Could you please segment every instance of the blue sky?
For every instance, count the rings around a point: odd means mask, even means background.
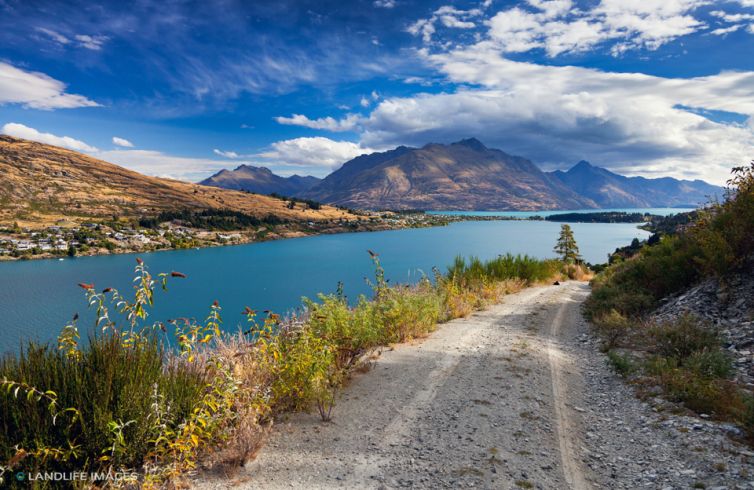
[[[279,173],[325,175],[357,154],[398,146],[454,141],[475,135],[489,146],[530,158],[545,169],[566,168],[582,158],[624,174],[704,179],[722,184],[730,168],[754,157],[754,0],[554,0],[451,2],[398,0],[245,2],[241,1],[145,1],[125,2],[0,0],[0,129],[5,133],[73,148],[145,173],[191,180],[244,163],[268,166]]]

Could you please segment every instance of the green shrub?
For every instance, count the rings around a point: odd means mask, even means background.
[[[702,351],[692,353],[684,362],[684,366],[689,370],[702,377],[710,378],[729,379],[733,374],[733,367],[731,357],[720,349],[705,349]]]
[[[594,319],[594,324],[598,333],[604,342],[604,349],[608,351],[619,345],[620,340],[628,335],[633,324],[623,315],[614,309],[608,313],[604,314],[599,317]]]
[[[738,387],[733,383],[726,380],[701,375],[691,370],[675,366],[673,361],[665,362],[656,362],[652,369],[666,397],[670,400],[682,403],[690,409],[698,413],[713,414],[721,418],[730,418],[738,413],[741,398]]]
[[[607,351],[607,360],[612,369],[618,374],[623,377],[628,377],[636,371],[636,367],[634,363],[628,355],[622,355],[613,350]]]
[[[720,341],[718,334],[708,325],[702,324],[693,315],[685,314],[677,319],[664,322],[650,328],[648,332],[651,343],[650,348],[659,355],[670,358],[674,358],[683,363],[692,354],[705,351],[719,349]]]
[[[205,381],[200,374],[183,369],[178,365],[166,366],[166,353],[158,339],[147,338],[133,346],[125,347],[117,334],[109,333],[91,339],[81,351],[79,360],[69,357],[63,352],[44,345],[32,343],[16,356],[8,356],[0,362],[0,378],[11,380],[54,393],[58,407],[76,407],[80,414],[75,419],[67,414],[60,418],[72,420],[53,421],[46,403],[17,399],[13,396],[0,396],[0,458],[7,461],[14,453],[13,447],[17,444],[29,451],[39,448],[68,448],[76,445],[78,456],[72,456],[65,463],[66,468],[90,469],[99,467],[101,456],[110,456],[109,464],[126,467],[139,467],[150,450],[150,439],[154,438],[150,417],[154,412],[152,405],[158,398],[164,409],[170,405],[169,418],[164,422],[176,427],[188,415],[203,390]],[[102,451],[113,446],[113,431],[110,424],[118,421],[130,424],[123,429],[123,448],[109,453]]]

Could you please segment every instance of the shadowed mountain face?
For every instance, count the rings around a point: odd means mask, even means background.
[[[581,161],[566,172],[556,171],[549,174],[580,195],[592,200],[601,208],[644,207],[664,207],[695,206],[708,202],[711,197],[723,198],[723,188],[698,180],[691,181],[666,178],[649,179],[642,177],[625,177],[592,165],[585,161]]]
[[[286,196],[294,196],[316,185],[321,179],[311,176],[304,176],[294,175],[286,178],[275,174],[267,168],[246,165],[242,165],[233,170],[223,170],[204,180],[200,184],[228,189],[239,190],[260,194],[268,194],[275,193]]]
[[[391,151],[360,156],[348,162],[300,196],[328,203],[355,208],[385,209],[462,210],[537,210],[590,208],[597,207],[594,202],[575,193],[560,181],[544,173],[529,160],[486,147],[479,141],[472,138],[448,145],[429,144],[421,148],[399,147]]]

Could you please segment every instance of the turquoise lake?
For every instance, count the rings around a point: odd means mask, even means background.
[[[246,305],[258,310],[269,309],[283,314],[300,306],[302,296],[314,297],[318,292],[333,292],[341,280],[350,300],[369,290],[364,278],[371,277],[373,272],[367,249],[378,252],[391,282],[413,282],[436,266],[444,270],[456,255],[490,258],[509,252],[544,258],[553,256],[552,248],[558,235],[560,223],[536,221],[482,221],[455,223],[445,227],[328,235],[235,246],[139,254],[153,273],[179,271],[187,274],[188,279],[172,279],[167,293],[158,290],[151,320],[165,320],[178,317],[205,318],[212,301],[218,300],[222,306],[226,330],[236,330],[242,323],[241,312]],[[23,339],[51,340],[56,338],[62,326],[77,312],[81,315],[80,327],[85,331],[92,322],[92,313],[88,312],[82,289],[76,285],[80,282],[94,283],[97,288],[115,287],[126,293],[130,290],[136,255],[128,254],[57,260],[37,260],[0,263],[0,351],[16,350]],[[605,261],[608,253],[636,238],[646,238],[648,233],[638,229],[635,224],[576,224],[572,225],[584,259],[594,263]]]

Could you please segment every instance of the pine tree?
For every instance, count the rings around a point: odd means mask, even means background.
[[[580,263],[582,259],[579,253],[579,249],[572,230],[569,224],[562,224],[560,234],[554,250],[561,258],[565,263],[569,264]]]

